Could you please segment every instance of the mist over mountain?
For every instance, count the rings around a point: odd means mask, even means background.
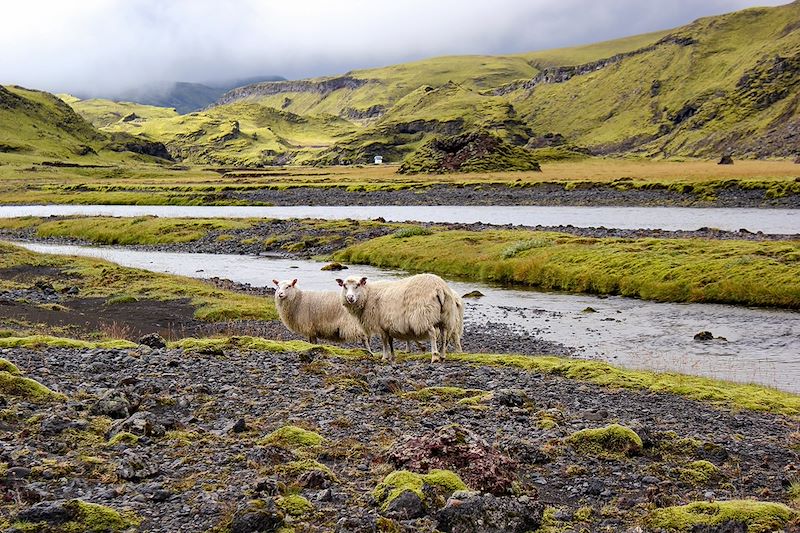
[[[274,75],[263,75],[206,84],[186,82],[171,82],[155,83],[136,88],[123,91],[95,92],[82,92],[75,94],[82,99],[99,98],[117,101],[127,101],[140,104],[171,108],[175,108],[180,114],[184,114],[202,109],[210,105],[231,89],[255,83],[286,80],[282,77]]]

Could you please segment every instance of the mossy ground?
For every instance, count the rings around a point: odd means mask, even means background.
[[[52,391],[47,387],[35,380],[18,375],[18,372],[14,373],[4,370],[0,370],[0,394],[14,397],[18,397],[24,400],[36,403],[41,403],[65,400],[64,396]]]
[[[64,506],[70,517],[69,521],[56,525],[45,523],[37,523],[17,522],[13,526],[23,532],[38,533],[120,533],[134,529],[141,523],[141,519],[131,512],[121,513],[109,507],[76,499],[68,501]]]
[[[271,320],[278,318],[273,302],[268,299],[218,289],[201,281],[189,278],[124,267],[102,260],[42,254],[38,254],[6,243],[0,243],[0,269],[28,267],[46,267],[59,269],[64,276],[52,279],[55,289],[62,289],[68,284],[78,286],[82,297],[95,297],[112,298],[124,294],[142,300],[172,300],[189,298],[196,308],[195,317],[200,320],[213,321],[246,318]]]
[[[747,500],[735,500],[733,501],[705,502],[694,502],[686,505],[656,510],[646,519],[646,524],[651,527],[671,532],[688,531],[697,526],[716,526],[725,524],[729,522],[740,522],[746,524],[748,532],[757,533],[764,533],[782,529],[788,522],[798,516],[797,512],[782,504]]]

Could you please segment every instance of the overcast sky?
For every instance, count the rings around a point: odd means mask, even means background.
[[[64,91],[107,95],[164,80],[207,82],[275,73],[291,79],[340,73],[354,69],[391,64],[443,54],[496,54],[529,51],[588,43],[678,26],[702,16],[723,13],[755,5],[780,5],[789,0],[662,0],[655,2],[635,0],[131,0],[26,0],[3,2],[0,15],[0,84],[15,84],[57,92]]]

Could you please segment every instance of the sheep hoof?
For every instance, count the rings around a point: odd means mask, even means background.
[[[435,353],[431,355],[431,363],[435,363],[441,361],[443,361],[443,358],[437,353]]]

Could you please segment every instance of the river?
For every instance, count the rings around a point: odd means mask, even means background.
[[[800,312],[710,304],[659,303],[623,297],[601,297],[526,290],[469,282],[450,281],[451,285],[461,294],[477,289],[484,293],[484,297],[466,302],[465,323],[474,334],[491,322],[499,322],[524,335],[532,335],[572,347],[580,357],[605,360],[624,367],[685,373],[743,382],[755,382],[800,394]],[[258,286],[271,285],[271,280],[298,278],[300,287],[308,289],[337,289],[334,279],[352,273],[374,279],[393,279],[406,273],[357,265],[344,272],[321,271],[322,262],[252,256],[141,251],[120,248],[18,243],[35,252],[98,257],[126,266],[199,278],[220,277]],[[703,329],[727,340],[694,342],[693,335]],[[597,312],[584,312],[588,306]]]

